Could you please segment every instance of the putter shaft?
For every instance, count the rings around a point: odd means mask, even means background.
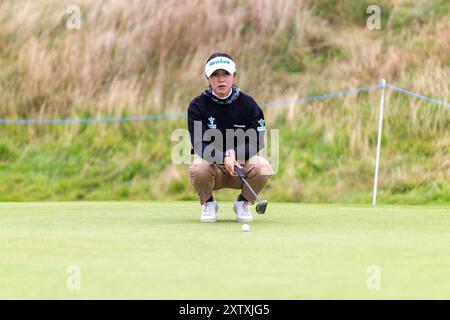
[[[257,199],[260,203],[261,201],[261,200],[258,196],[253,189],[246,180],[245,177],[242,172],[239,168],[235,166],[234,169],[234,170],[238,175],[241,179],[247,186],[252,193]]]

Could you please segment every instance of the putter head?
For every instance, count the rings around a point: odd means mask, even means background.
[[[260,214],[264,214],[266,210],[268,203],[268,201],[266,200],[261,200],[256,206],[256,212]]]

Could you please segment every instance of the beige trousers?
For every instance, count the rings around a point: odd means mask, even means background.
[[[242,194],[247,200],[253,204],[256,198],[238,176],[231,176],[226,170],[224,164],[212,164],[197,156],[189,168],[189,177],[190,181],[198,195],[198,198],[201,204],[205,203],[211,196],[213,191],[224,188],[241,189]],[[242,164],[242,171],[245,176],[247,181],[252,187],[257,194],[261,191],[273,174],[272,168],[270,164],[265,158],[255,155]]]

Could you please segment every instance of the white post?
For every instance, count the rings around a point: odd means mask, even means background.
[[[378,182],[379,167],[380,151],[381,142],[382,130],[383,116],[384,110],[384,103],[385,89],[386,83],[384,79],[382,79],[381,84],[381,89],[380,110],[379,118],[378,135],[377,148],[376,159],[376,163],[374,181],[373,198],[372,203],[375,207],[376,203],[377,192]]]

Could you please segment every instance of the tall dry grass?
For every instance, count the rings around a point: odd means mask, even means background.
[[[66,29],[67,7],[74,2],[68,0],[14,1],[0,1],[0,118],[55,118],[66,117],[157,114],[185,111],[189,102],[207,86],[202,70],[206,59],[214,51],[227,51],[236,59],[238,67],[237,84],[260,103],[289,100],[378,83],[383,78],[396,85],[446,101],[450,98],[450,23],[446,15],[449,5],[444,1],[381,1],[384,23],[382,31],[366,29],[364,7],[368,1],[282,0],[234,0],[100,1],[78,0],[82,15],[81,30]],[[266,109],[265,114],[271,128],[282,128],[281,156],[286,164],[279,176],[292,181],[292,187],[285,192],[293,199],[323,199],[322,186],[335,184],[326,195],[338,198],[354,185],[369,183],[377,131],[379,90],[300,106],[291,104],[283,108]],[[398,184],[406,189],[424,185],[433,180],[448,180],[450,175],[447,158],[450,153],[449,110],[387,90],[383,150],[385,169],[381,171],[380,186],[386,190]],[[26,139],[18,127],[1,127],[2,133],[31,144],[52,140],[46,135],[51,129],[56,137],[64,131],[62,143],[69,145],[83,129],[82,124],[58,129],[28,126]],[[162,137],[152,138],[139,131],[145,124],[136,124],[136,129],[145,138],[133,137],[134,143],[152,139],[147,161],[159,161],[164,154],[168,154],[169,142]],[[170,193],[171,179],[164,180],[165,175],[181,180],[183,168],[168,167],[152,172],[153,182],[161,181],[163,193]],[[98,128],[98,139],[110,139],[112,135],[107,126]],[[171,132],[171,125],[151,123],[161,132]],[[274,196],[284,200],[285,195],[277,192],[286,189],[275,182]],[[306,189],[304,172],[309,172],[310,183]],[[358,163],[344,162],[343,158],[358,159]],[[124,164],[134,160],[126,158]],[[422,165],[411,165],[419,161]]]
[[[145,112],[157,113],[173,109],[182,109],[193,95],[197,94],[206,84],[202,71],[206,57],[214,51],[229,51],[239,60],[239,82],[242,86],[266,93],[262,98],[267,99],[274,93],[270,88],[270,61],[266,61],[268,51],[277,39],[282,39],[287,31],[293,32],[294,44],[306,41],[310,33],[317,33],[321,24],[300,1],[195,1],[104,1],[100,2],[78,1],[82,14],[82,30],[69,30],[65,28],[66,10],[71,1],[47,1],[3,1],[1,7],[1,37],[7,40],[5,48],[14,64],[11,77],[2,81],[2,89],[8,91],[13,90],[17,95],[9,98],[20,104],[18,115],[14,113],[14,109],[2,113],[15,116],[50,115],[67,115],[78,108],[89,108],[99,114],[121,114],[125,108],[131,113],[138,114]]]
[[[314,86],[326,91],[372,83],[384,77],[391,81],[408,78],[407,71],[410,66],[422,65],[421,71],[415,74],[413,89],[444,98],[448,96],[448,68],[442,68],[447,63],[449,24],[444,22],[414,34],[403,31],[401,44],[387,43],[381,31],[379,36],[364,28],[364,22],[359,28],[344,26],[340,29],[317,15],[317,2],[296,0],[213,1],[197,0],[186,2],[177,0],[161,1],[77,1],[82,13],[82,30],[65,29],[66,9],[73,1],[25,1],[2,1],[0,14],[2,47],[2,64],[11,64],[8,78],[2,78],[2,90],[10,92],[7,105],[16,103],[19,107],[1,111],[3,115],[23,116],[40,115],[67,115],[79,109],[88,108],[95,114],[122,114],[125,109],[134,114],[165,112],[169,110],[183,110],[190,99],[201,91],[206,84],[202,71],[206,57],[214,51],[226,51],[235,56],[239,67],[238,84],[264,102],[292,95],[307,95],[309,87]],[[418,53],[407,46],[416,39],[426,39],[431,36],[435,42]],[[313,58],[333,53],[334,48],[337,53],[324,62],[318,62]],[[291,73],[289,63],[299,68]]]

